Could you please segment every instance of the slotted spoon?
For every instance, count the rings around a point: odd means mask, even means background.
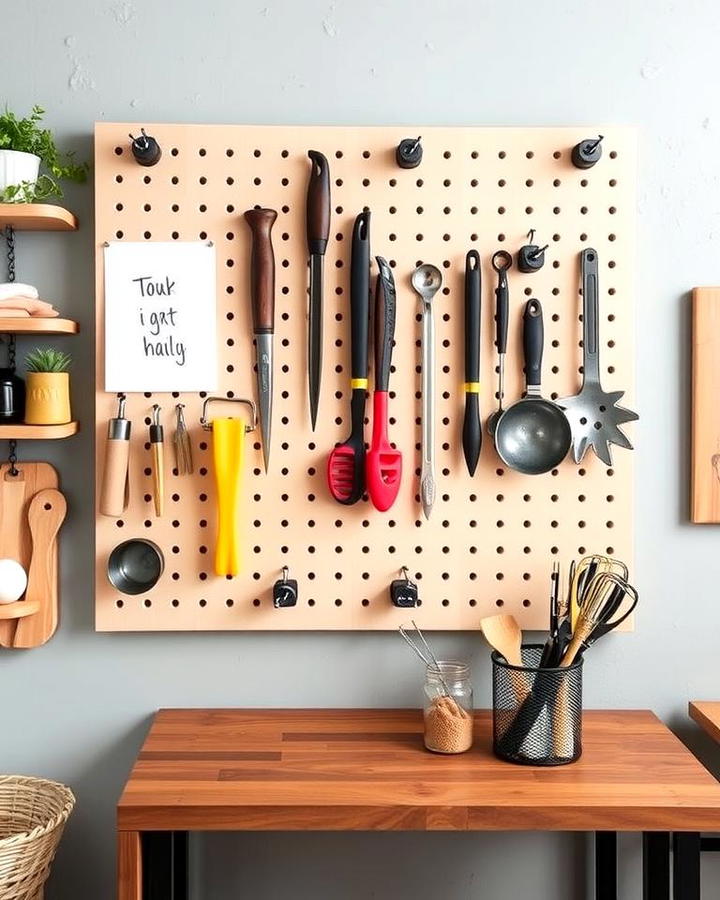
[[[604,392],[600,383],[599,340],[598,260],[596,250],[588,248],[581,253],[583,304],[583,382],[580,392],[575,396],[557,400],[557,404],[564,410],[571,427],[573,457],[576,464],[581,462],[590,445],[596,454],[608,467],[612,465],[610,444],[614,444],[632,450],[632,444],[618,426],[638,419],[638,413],[617,405],[625,391]]]

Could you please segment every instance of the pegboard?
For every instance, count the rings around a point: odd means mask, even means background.
[[[103,242],[213,240],[217,247],[221,395],[256,397],[249,291],[250,233],[241,213],[258,204],[279,211],[273,234],[276,263],[275,390],[271,468],[265,475],[259,442],[248,446],[244,510],[244,572],[232,580],[213,576],[215,517],[211,435],[199,429],[202,395],[129,394],[127,415],[133,420],[130,505],[122,520],[96,518],[96,621],[98,630],[394,629],[414,613],[391,606],[387,587],[404,565],[418,582],[422,603],[413,616],[426,629],[476,629],[482,616],[501,610],[515,614],[524,628],[547,628],[550,564],[591,552],[606,552],[632,562],[633,453],[616,447],[610,470],[589,453],[580,467],[568,459],[547,476],[522,476],[503,467],[486,433],[477,474],[470,478],[462,454],[465,253],[472,247],[481,253],[483,282],[481,396],[483,421],[494,406],[496,386],[493,319],[495,276],[489,258],[500,247],[515,253],[533,227],[539,244],[549,243],[545,268],[530,275],[511,270],[506,401],[517,399],[522,389],[521,314],[528,296],[540,298],[545,314],[544,395],[554,397],[576,393],[581,381],[580,250],[591,245],[599,254],[601,373],[605,389],[626,389],[625,404],[633,409],[635,130],[602,126],[604,153],[597,166],[584,172],[571,166],[570,148],[599,128],[499,128],[206,126],[98,123],[95,148],[97,297],[96,475],[99,483],[108,417],[115,415],[116,397],[103,392]],[[390,387],[390,436],[404,455],[400,497],[387,513],[378,513],[367,500],[348,508],[333,501],[325,484],[328,452],[349,433],[349,287],[351,234],[354,217],[366,206],[372,211],[371,251],[392,261],[398,296],[396,338]],[[307,268],[305,197],[309,170],[308,148],[325,153],[331,168],[332,220],[325,265],[325,335],[322,391],[317,432],[310,430],[306,380]],[[445,283],[434,304],[437,333],[437,500],[430,521],[424,521],[418,495],[420,455],[420,304],[410,285],[410,273],[421,260],[437,264]],[[112,547],[130,537],[148,537],[163,547],[166,563],[161,581],[148,595],[122,596],[106,580],[106,562]],[[168,476],[165,517],[153,516],[146,423],[153,402],[164,407]],[[173,476],[170,440],[177,400],[184,401],[196,458],[194,476]],[[154,168],[142,168],[133,161],[127,135],[143,126],[159,140],[164,156]],[[284,563],[300,584],[296,608],[274,609],[270,593]],[[394,148],[403,137],[421,134],[425,156],[419,168],[404,171],[395,165]]]

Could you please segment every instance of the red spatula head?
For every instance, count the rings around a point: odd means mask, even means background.
[[[346,505],[351,505],[358,501],[362,495],[364,484],[363,472],[364,462],[364,453],[349,443],[344,443],[339,445],[332,450],[328,459],[327,476],[329,491],[335,500]]]
[[[380,511],[387,511],[395,501],[399,491],[402,474],[402,453],[391,445],[387,436],[387,392],[375,391],[373,398],[373,433],[371,446],[367,454],[366,479],[368,492],[373,505]]]

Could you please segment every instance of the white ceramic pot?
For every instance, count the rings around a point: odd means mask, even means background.
[[[33,186],[38,178],[40,162],[40,157],[25,152],[3,149],[0,152],[0,190],[29,181]]]

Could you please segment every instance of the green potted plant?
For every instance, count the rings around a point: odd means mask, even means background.
[[[29,353],[25,360],[27,368],[25,418],[26,424],[39,425],[66,424],[71,421],[69,385],[69,369],[72,357],[62,351],[52,348],[42,349],[38,348]]]
[[[41,126],[45,110],[36,105],[27,118],[19,118],[7,108],[0,115],[0,203],[40,202],[52,197],[62,197],[61,179],[83,183],[87,179],[88,163],[75,163],[71,153],[61,154],[57,149],[52,131]]]

